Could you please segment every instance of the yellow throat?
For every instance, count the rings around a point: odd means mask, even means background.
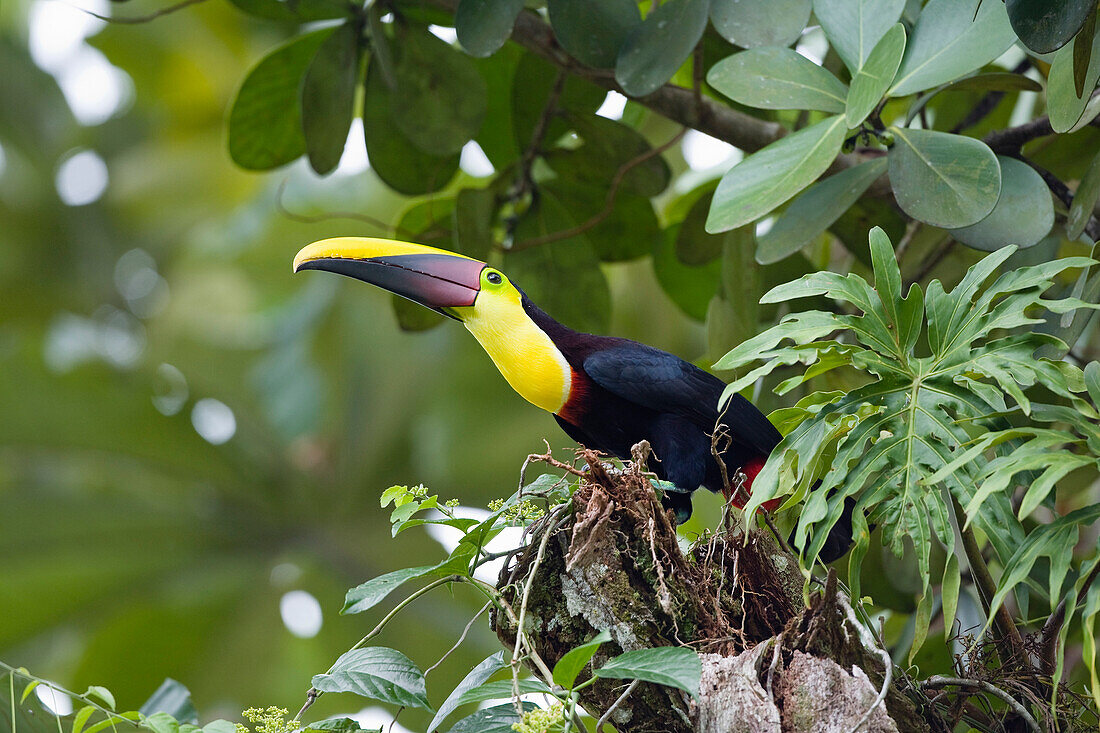
[[[513,389],[529,402],[552,413],[558,412],[568,400],[572,379],[570,366],[548,335],[535,324],[523,309],[520,292],[505,279],[502,283],[494,285],[484,282],[473,306],[454,309],[461,317],[466,327],[476,338]]]

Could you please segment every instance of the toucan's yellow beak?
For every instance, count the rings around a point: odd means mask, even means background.
[[[294,271],[311,270],[324,270],[363,280],[451,317],[457,317],[447,309],[473,305],[481,286],[481,273],[486,264],[466,256],[419,244],[387,239],[345,237],[322,240],[308,245],[298,252],[294,260]]]

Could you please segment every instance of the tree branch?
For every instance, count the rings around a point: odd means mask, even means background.
[[[946,686],[954,686],[972,688],[996,696],[1007,704],[1025,723],[1033,733],[1041,733],[1041,730],[1033,716],[1027,711],[1025,707],[1006,692],[985,681],[961,678],[946,677],[936,675],[920,683],[922,688],[934,688]]]
[[[650,95],[634,100],[662,116],[726,142],[749,154],[781,138],[787,132],[780,124],[755,118],[701,95],[697,97],[693,90],[670,84],[666,84]],[[533,11],[525,10],[519,14],[513,29],[512,40],[538,56],[573,74],[609,90],[623,93],[610,71],[593,69],[582,65],[567,54],[557,43],[552,28]],[[452,14],[456,11],[459,0],[425,0],[431,4]]]

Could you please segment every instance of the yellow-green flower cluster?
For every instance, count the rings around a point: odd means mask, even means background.
[[[518,733],[549,733],[555,730],[560,730],[564,719],[564,704],[560,703],[547,709],[537,708],[524,713],[522,720],[512,725],[512,729]]]
[[[298,725],[293,721],[284,720],[288,714],[287,709],[270,706],[265,709],[255,708],[250,708],[243,711],[242,716],[255,726],[254,733],[290,733],[298,729]],[[253,733],[253,731],[243,724],[237,723],[236,728],[238,733]]]
[[[545,511],[529,500],[523,500],[505,509],[501,516],[501,519],[522,522],[532,522],[539,519],[545,515]],[[501,510],[504,506],[504,501],[501,499],[495,499],[488,502],[488,507],[491,512],[496,512]]]

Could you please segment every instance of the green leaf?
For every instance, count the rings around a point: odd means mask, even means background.
[[[709,0],[668,0],[644,19],[629,35],[620,51],[615,67],[615,79],[626,94],[635,97],[643,97],[655,91],[668,81],[690,55],[701,37],[707,23]]]
[[[744,48],[771,46],[780,47],[788,46],[798,39],[810,16],[813,0],[772,0],[756,3],[737,0],[711,0],[710,17],[715,29],[731,43]]]
[[[583,234],[531,246],[525,244],[532,240],[558,234],[575,226],[573,215],[554,195],[544,195],[524,216],[517,227],[516,250],[505,254],[505,268],[511,278],[536,302],[553,317],[577,330],[599,333],[606,330],[610,313],[610,292],[606,278],[601,270],[592,244]]]
[[[906,0],[815,0],[813,4],[815,14],[831,45],[853,74],[861,67],[879,40],[900,17]]]
[[[475,666],[451,692],[440,707],[425,732],[432,733],[461,703],[459,701],[466,692],[480,686],[494,674],[507,666],[504,660],[502,651],[497,651]]]
[[[768,264],[780,261],[808,245],[818,237],[860,198],[873,182],[886,172],[888,162],[884,157],[869,160],[815,183],[794,199],[766,233],[758,237],[756,259],[760,264]]]
[[[104,687],[92,685],[88,687],[83,696],[93,699],[99,699],[109,710],[114,710],[116,704],[115,699],[110,690]]]
[[[647,197],[657,196],[666,189],[671,178],[669,166],[661,155],[652,155],[652,146],[639,132],[620,122],[589,114],[571,113],[565,116],[571,127],[583,139],[583,145],[571,148],[554,148],[542,157],[560,178],[587,185],[595,185],[609,188],[617,179],[618,183],[616,195],[625,192]],[[597,194],[591,202],[597,212],[602,209],[606,195],[606,189],[603,196]],[[642,157],[649,155],[646,160],[638,162]]]
[[[1083,76],[1083,94],[1077,95],[1077,86],[1074,80],[1074,48],[1069,45],[1063,47],[1056,52],[1051,63],[1047,84],[1047,110],[1051,125],[1055,132],[1067,132],[1074,128],[1085,114],[1086,108],[1100,76],[1100,33],[1093,37],[1089,64]]]
[[[1079,528],[1100,519],[1100,503],[1085,508],[1077,510],[1031,531],[1006,564],[991,604],[987,627],[1009,593],[1019,584],[1027,581],[1037,561],[1043,557],[1049,558],[1051,564],[1048,579],[1048,599],[1058,599],[1079,535]]]
[[[490,56],[502,47],[511,35],[516,19],[524,6],[523,0],[459,0],[454,19],[454,24],[458,41],[465,51],[472,56],[482,58]]]
[[[721,272],[721,261],[716,258],[705,264],[697,266],[685,265],[677,256],[676,252],[679,235],[687,224],[667,229],[655,244],[652,254],[654,272],[661,287],[673,302],[687,315],[697,321],[704,321],[709,304],[718,291]],[[714,236],[705,233],[701,220],[697,231],[708,237]],[[709,201],[707,196],[708,203],[702,206],[702,215],[704,220]]]
[[[908,661],[911,665],[915,657],[926,639],[931,619],[933,600],[932,593],[926,589],[920,599],[914,617],[915,624],[913,640],[908,657]]]
[[[180,733],[180,723],[174,718],[166,712],[158,712],[144,718],[141,722],[141,726],[154,733]]]
[[[1100,196],[1100,152],[1093,159],[1087,171],[1078,186],[1068,213],[1066,223],[1067,237],[1072,240],[1080,237],[1084,230]]]
[[[341,614],[355,614],[368,610],[386,598],[391,592],[404,583],[410,580],[422,577],[438,566],[420,566],[418,567],[404,568],[381,575],[348,590]]]
[[[306,152],[306,144],[302,129],[302,115],[300,93],[303,78],[318,49],[335,30],[330,28],[302,35],[269,53],[250,70],[234,98],[228,119],[228,147],[231,158],[237,165],[250,170],[269,170],[289,163]]]
[[[450,728],[449,733],[514,733],[513,725],[521,722],[521,717],[517,714],[515,705],[510,703],[486,708],[478,711],[469,716],[458,721]],[[523,701],[520,708],[525,712],[539,708],[535,703]]]
[[[786,136],[741,161],[724,175],[716,191],[706,226],[707,232],[716,233],[737,228],[762,217],[809,185],[829,167],[842,146],[846,130],[843,116],[837,115]]]
[[[397,295],[391,295],[391,303],[398,326],[403,332],[414,333],[426,331],[436,327],[446,320],[444,316],[414,302]]]
[[[1074,40],[1073,49],[1073,64],[1075,93],[1080,97],[1084,95],[1088,71],[1091,62],[1092,52],[1092,40],[1095,38],[1097,15],[1095,10],[1088,14],[1085,23]]]
[[[992,251],[1008,244],[1015,244],[1022,248],[1033,246],[1047,236],[1054,224],[1054,211],[1050,190],[1039,174],[1030,166],[1016,159],[1004,156],[997,156],[1001,171],[1001,188],[999,197],[993,209],[985,218],[967,227],[949,230],[956,240],[973,248],[985,251]]]
[[[1085,366],[1083,373],[1084,380],[1088,393],[1094,404],[1100,405],[1100,362],[1092,361]]]
[[[596,677],[614,679],[635,679],[678,688],[698,698],[702,667],[698,654],[694,650],[681,647],[659,647],[648,649],[631,650],[611,659],[593,673]]]
[[[345,17],[351,14],[351,6],[342,0],[298,0],[292,3],[281,0],[229,0],[240,10],[251,15],[269,20],[300,23]]]
[[[1015,42],[1015,36],[1002,3],[981,1],[975,16],[975,2],[961,2],[957,0],[930,0],[924,7],[914,28],[894,84],[888,93],[892,97],[904,96],[950,82],[975,70],[996,59]]]
[[[1084,24],[1089,14],[1095,7],[1095,0],[1006,0],[1005,4],[1007,13],[1013,29],[1022,42],[1035,53],[1050,53],[1067,44],[1078,32]]]
[[[368,647],[347,652],[337,659],[329,673],[314,675],[312,685],[315,689],[326,692],[352,692],[366,698],[401,706],[432,710],[426,696],[424,675],[414,663],[399,651],[383,647]]]
[[[830,72],[789,48],[775,47],[762,47],[734,54],[720,61],[709,70],[706,77],[707,83],[715,89],[740,104],[763,109],[809,109],[835,113],[844,111],[848,88]]]
[[[330,35],[320,47],[306,72],[301,89],[302,126],[310,164],[314,171],[322,175],[329,173],[337,166],[343,153],[354,112],[353,105],[359,73],[359,44],[361,32],[358,23],[349,22]]]
[[[580,672],[585,668],[603,643],[611,640],[611,634],[606,630],[599,633],[589,641],[566,652],[555,665],[552,673],[555,684],[567,689],[572,689]]]
[[[926,223],[945,228],[968,226],[986,217],[993,209],[1000,194],[1001,182],[1000,166],[995,155],[983,142],[963,136],[920,129],[903,129],[892,127],[896,140],[888,155],[890,180],[899,205],[909,215]]]
[[[489,258],[494,239],[493,230],[493,222],[496,211],[497,200],[495,190],[488,188],[465,188],[458,192],[453,217],[453,251],[484,261]]]
[[[845,111],[846,123],[849,128],[858,127],[866,118],[879,102],[892,82],[899,66],[906,44],[905,27],[900,23],[891,27],[876,45],[864,63],[853,77],[847,98]]]
[[[202,733],[237,733],[236,724],[228,720],[221,719],[210,722],[202,727]]]
[[[168,677],[154,693],[141,707],[139,711],[142,715],[151,716],[157,713],[163,713],[181,722],[198,723],[198,715],[191,701],[191,693],[183,684]]]
[[[595,68],[611,68],[615,66],[619,54],[628,37],[642,21],[637,3],[632,0],[605,0],[595,3],[584,0],[548,0],[547,7],[551,24],[558,41],[564,49],[582,63]]]
[[[961,578],[957,553],[949,552],[945,566],[941,589],[942,606],[945,641],[949,642],[955,635],[954,625],[958,606]]]
[[[25,702],[29,696],[34,690],[37,687],[41,684],[39,680],[35,680],[28,683],[24,688],[21,695],[20,702],[21,703]]]
[[[72,722],[71,733],[81,733],[90,718],[96,711],[96,707],[92,705],[85,705],[78,710],[75,714]]]
[[[1024,75],[1007,72],[982,72],[960,79],[945,86],[941,91],[1027,91],[1040,92],[1043,88],[1040,83]]]
[[[371,168],[383,182],[400,193],[412,196],[435,192],[446,186],[459,168],[460,154],[439,157],[424,152],[410,142],[398,129],[391,120],[393,93],[383,80],[382,67],[373,58],[368,67],[365,85],[363,120],[365,141]]]
[[[677,260],[687,266],[700,267],[716,260],[721,256],[724,239],[723,235],[709,234],[705,228],[706,219],[712,202],[712,196],[702,196],[692,206],[684,218],[676,235],[674,248]]]
[[[389,110],[391,123],[419,149],[431,155],[446,156],[459,153],[464,145],[477,134],[483,122],[487,106],[487,85],[470,59],[425,29],[409,31],[401,40],[400,51],[394,70],[396,85]]]
[[[346,717],[338,717],[310,723],[305,726],[305,731],[337,731],[337,733],[357,733],[364,730],[357,721]],[[381,733],[381,729],[370,729],[370,733]]]
[[[639,258],[649,253],[654,241],[661,236],[656,213],[649,198],[628,192],[618,192],[612,201],[611,208],[607,209],[607,191],[599,186],[586,185],[575,180],[556,179],[544,183],[539,191],[543,197],[553,199],[549,205],[566,214],[574,227],[585,227],[582,237],[601,262],[621,262]]]
[[[497,699],[512,699],[514,690],[513,683],[511,679],[484,683],[478,686],[470,688],[461,694],[456,701],[456,706],[471,703],[477,703]],[[519,694],[536,693],[551,693],[551,689],[546,684],[539,680],[530,678],[518,680],[518,688]]]
[[[543,120],[543,112],[550,98],[560,71],[557,67],[537,56],[528,53],[522,55],[516,68],[510,89],[509,102],[511,109],[513,136],[518,149],[525,150],[530,146],[537,126],[546,124],[543,141],[556,141],[569,132],[570,124],[566,114],[552,115],[547,125]],[[571,74],[566,77],[557,107],[561,112],[578,114],[582,117],[591,116],[604,102],[608,91],[580,77]]]

